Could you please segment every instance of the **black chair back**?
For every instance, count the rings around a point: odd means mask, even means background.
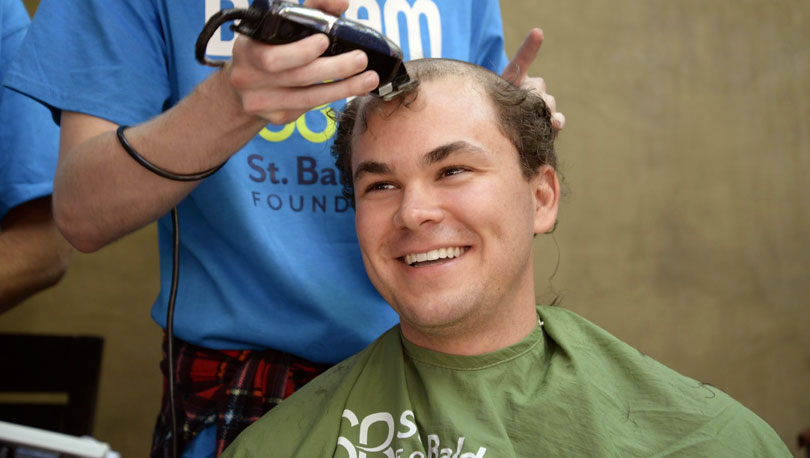
[[[13,423],[79,436],[92,434],[102,356],[103,338],[87,336],[65,336],[18,334],[0,334],[0,420]]]

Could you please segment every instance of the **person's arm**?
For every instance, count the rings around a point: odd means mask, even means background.
[[[0,263],[0,313],[5,312],[35,293],[56,284],[63,276],[67,268],[71,250],[70,246],[56,229],[51,212],[51,197],[44,197],[21,204],[9,210],[0,222],[0,251],[2,259]]]
[[[353,52],[331,57],[319,57],[329,43],[325,35],[316,35],[291,44],[275,46],[261,44],[242,36],[235,42],[232,62],[206,80],[176,106],[154,119],[126,130],[127,141],[146,159],[166,170],[178,173],[190,173],[205,170],[224,162],[260,131],[269,122],[281,124],[294,120],[313,107],[344,98],[370,92],[379,81],[376,73],[369,71],[358,74],[367,66],[367,57],[362,52]],[[59,228],[72,245],[83,252],[91,252],[157,219],[176,205],[197,186],[198,182],[175,182],[152,174],[133,160],[120,145],[116,136],[114,123],[80,113],[66,112],[62,114],[60,157],[54,184],[54,215]],[[334,12],[341,12],[345,2],[322,1],[311,6],[338,8]],[[327,84],[319,84],[328,80],[338,80]]]
[[[155,220],[168,211],[197,186],[198,182],[180,182],[164,179],[146,170],[125,152],[116,138],[116,124],[96,117],[74,112],[62,112],[60,155],[54,182],[54,216],[60,229],[73,246],[84,252],[94,251],[118,238]],[[165,169],[180,173],[189,173],[207,169],[224,161],[263,126],[259,118],[247,115],[239,109],[238,97],[228,86],[225,72],[218,72],[204,82],[187,98],[175,107],[150,121],[127,129],[125,133],[130,144],[147,159]]]

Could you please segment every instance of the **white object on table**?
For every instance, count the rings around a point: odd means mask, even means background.
[[[89,437],[78,437],[56,432],[0,421],[0,440],[17,445],[62,453],[73,456],[91,458],[120,458],[119,454],[111,450],[109,445]]]

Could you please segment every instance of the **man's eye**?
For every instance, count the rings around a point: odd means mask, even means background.
[[[365,188],[366,192],[370,192],[379,191],[389,190],[394,188],[393,184],[386,182],[376,182],[369,185]]]
[[[442,169],[439,173],[440,177],[447,177],[461,174],[465,172],[469,171],[469,169],[465,167],[457,166],[451,166]]]

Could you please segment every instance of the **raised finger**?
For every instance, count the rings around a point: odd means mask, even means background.
[[[542,30],[538,28],[532,28],[529,32],[526,38],[519,48],[515,55],[503,71],[502,76],[508,81],[517,86],[522,85],[531,65],[534,61],[541,46],[544,38]]]

